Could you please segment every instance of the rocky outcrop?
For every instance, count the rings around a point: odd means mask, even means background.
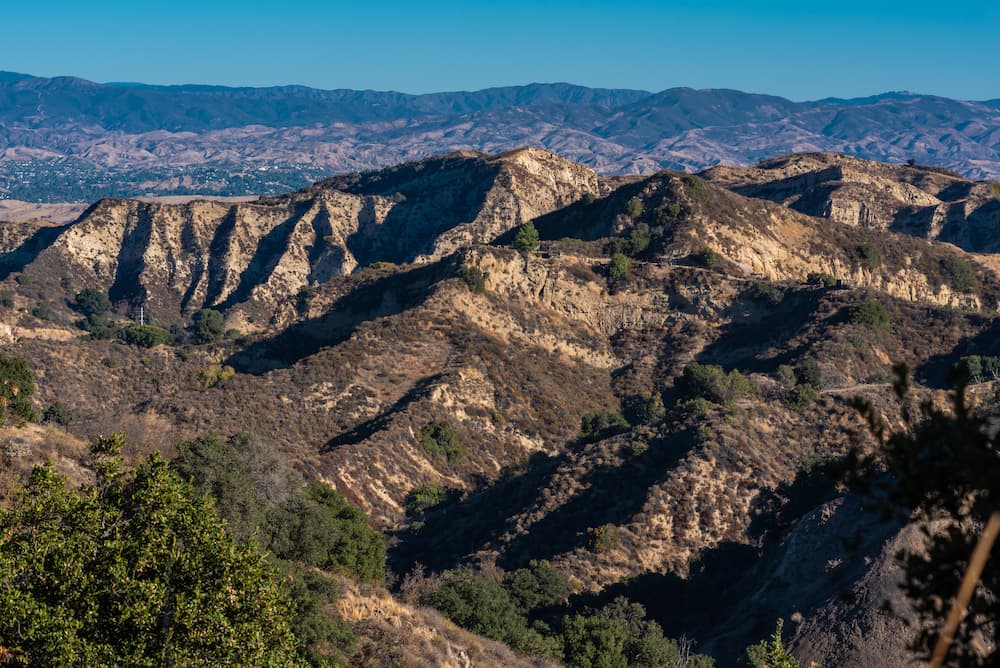
[[[969,252],[994,252],[998,249],[997,232],[1000,228],[1000,203],[994,198],[990,183],[971,181],[946,170],[914,165],[892,165],[862,160],[843,155],[825,154],[798,154],[766,161],[754,167],[741,168],[719,167],[707,170],[701,176],[743,195],[771,200],[812,216],[824,217],[847,225],[891,231],[954,243]]]

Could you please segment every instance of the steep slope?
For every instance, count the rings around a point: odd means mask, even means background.
[[[822,216],[847,225],[888,230],[953,243],[970,252],[997,252],[997,232],[1000,228],[1000,202],[996,198],[989,183],[971,181],[951,172],[922,166],[886,165],[835,154],[799,154],[766,161],[752,168],[717,167],[704,172],[703,177],[744,195],[772,200],[812,216]]]
[[[431,260],[474,240],[486,242],[528,220],[571,203],[585,194],[598,191],[594,172],[542,151],[527,149],[497,156],[458,154],[428,160],[374,175],[338,177],[291,195],[237,204],[203,201],[175,205],[129,200],[101,200],[66,228],[39,228],[32,234],[12,232],[0,263],[5,278],[18,271],[40,299],[69,298],[84,287],[101,288],[124,312],[143,306],[163,323],[181,322],[196,309],[242,307],[231,316],[244,330],[291,320],[296,317],[287,300],[301,290],[376,262],[407,263],[419,257]]]

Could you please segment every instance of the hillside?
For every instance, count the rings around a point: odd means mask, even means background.
[[[1000,177],[1000,111],[994,101],[976,102],[905,93],[890,93],[861,99],[800,101],[723,89],[674,88],[659,92],[598,89],[559,83],[416,95],[393,92],[312,89],[299,86],[252,88],[99,84],[72,77],[43,78],[7,73],[0,77],[0,197],[37,202],[93,201],[102,197],[131,197],[153,194],[261,195],[289,192],[331,173],[375,169],[451,151],[472,150],[494,153],[529,145],[552,151],[604,174],[641,174],[663,169],[698,171],[716,165],[746,165],[792,152],[825,151],[894,163],[916,162],[946,168],[977,179]]]
[[[273,442],[301,475],[333,485],[390,538],[389,559],[397,595],[420,572],[431,587],[444,572],[466,566],[494,576],[545,561],[568,579],[573,594],[544,618],[558,627],[564,614],[602,607],[620,593],[641,604],[670,637],[688,636],[726,667],[784,618],[795,655],[832,667],[907,664],[905,628],[879,611],[886,596],[899,604],[892,553],[915,540],[912,529],[882,523],[864,499],[834,486],[821,472],[856,446],[876,446],[850,400],[863,395],[892,420],[900,413],[889,384],[892,362],[904,362],[915,372],[921,397],[940,397],[948,369],[964,355],[996,355],[1000,281],[988,256],[973,256],[934,235],[807,209],[833,168],[842,172],[831,198],[863,197],[870,210],[892,210],[905,192],[947,203],[945,192],[984,187],[946,172],[814,155],[795,156],[747,170],[713,170],[700,177],[671,170],[634,178],[600,178],[590,169],[535,148],[499,154],[452,153],[375,172],[332,177],[292,194],[238,203],[199,201],[177,204],[102,199],[66,227],[27,222],[2,228],[0,331],[5,351],[25,358],[36,373],[38,412],[58,404],[73,418],[8,435],[20,444],[5,450],[7,482],[50,453],[60,433],[59,467],[73,474],[85,438],[124,429],[140,452],[213,431],[225,437],[248,431]],[[127,335],[138,308],[168,331],[168,343],[147,348]],[[84,321],[77,294],[88,288],[108,296],[111,308],[98,323]],[[530,220],[542,239],[536,252],[510,248],[518,228]],[[207,307],[223,314],[218,333],[203,340],[195,321]],[[384,639],[393,625],[358,612],[357,627]],[[449,633],[439,647],[449,663],[472,642]],[[343,605],[372,606],[381,593],[352,591]],[[845,551],[843,540],[864,529],[858,552]],[[990,406],[992,385],[975,386],[976,400]],[[393,609],[396,616],[426,619],[430,613]],[[975,221],[953,220],[959,239]],[[502,656],[503,649],[477,645],[482,656]],[[710,379],[692,390],[692,368]],[[878,187],[850,189],[865,174]]]

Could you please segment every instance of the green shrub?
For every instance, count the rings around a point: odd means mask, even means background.
[[[644,212],[644,203],[639,197],[633,197],[626,203],[626,213],[630,218],[635,219],[642,215]]]
[[[336,569],[363,581],[381,583],[385,578],[386,546],[384,536],[370,528],[367,517],[361,510],[347,501],[342,494],[328,485],[313,480],[299,493],[277,511],[271,520],[272,534],[270,549],[280,558],[298,561],[323,569]]]
[[[863,326],[875,331],[882,331],[888,329],[891,323],[890,317],[887,311],[879,302],[872,300],[867,300],[850,306],[848,310],[848,316],[851,323]]]
[[[679,412],[685,415],[702,416],[709,414],[713,409],[717,408],[717,404],[709,400],[702,397],[693,397],[695,398],[685,399],[678,402],[675,407]]]
[[[33,422],[36,418],[35,410],[31,402],[31,398],[35,391],[34,375],[26,360],[15,356],[0,353],[0,424],[5,424],[10,420]]]
[[[628,273],[630,266],[629,258],[621,252],[616,252],[611,256],[609,267],[609,277],[613,280],[619,280],[625,277]]]
[[[32,307],[30,311],[31,315],[41,320],[53,320],[54,314],[49,303],[41,302]]]
[[[797,383],[810,386],[816,389],[822,389],[823,385],[823,375],[821,367],[814,361],[810,360],[798,363],[794,369],[794,375]]]
[[[950,255],[941,259],[940,263],[943,274],[947,283],[955,290],[966,292],[973,290],[978,282],[978,276],[976,270],[969,262],[962,258],[957,256]]]
[[[211,309],[202,309],[195,314],[193,321],[193,335],[195,342],[200,344],[211,343],[221,340],[225,333],[225,324],[223,315],[218,311]]]
[[[479,267],[471,266],[467,266],[462,269],[461,276],[462,280],[466,284],[470,291],[476,294],[483,294],[486,289],[485,285],[486,275]]]
[[[711,196],[708,188],[703,180],[696,176],[688,175],[683,177],[683,182],[687,188],[690,195],[693,199],[703,202],[707,202]]]
[[[814,386],[806,384],[799,384],[791,388],[788,394],[788,402],[797,410],[802,410],[819,399],[819,392]]]
[[[772,306],[774,306],[782,302],[785,297],[785,291],[779,286],[769,282],[755,282],[750,291],[750,296],[753,300],[766,303]]]
[[[719,264],[719,255],[711,249],[707,247],[703,247],[692,255],[693,259],[697,265],[707,268],[713,268]]]
[[[672,202],[663,205],[656,210],[668,219],[676,219],[680,216],[681,210],[681,205],[677,202]]]
[[[783,625],[783,619],[778,619],[776,629],[771,639],[762,641],[747,648],[746,653],[751,668],[800,668],[800,664],[791,654],[785,646],[782,639]]]
[[[421,514],[428,510],[445,502],[448,498],[448,493],[444,488],[437,484],[433,483],[426,483],[410,490],[404,501],[404,507],[407,516],[413,516]]]
[[[639,254],[648,249],[651,243],[652,239],[651,231],[649,225],[645,223],[639,223],[634,226],[629,235],[628,246],[629,254],[634,256]]]
[[[619,546],[619,539],[618,528],[613,524],[608,523],[600,526],[588,529],[589,541],[589,546],[592,551],[599,553],[605,553],[615,549]]]
[[[994,181],[991,185],[991,189],[994,197],[998,200],[1000,200],[1000,181]]]
[[[975,355],[962,357],[956,365],[956,371],[965,376],[970,382],[979,383],[985,380],[991,380],[1000,378],[1000,357],[994,356],[984,356]]]
[[[564,654],[567,663],[577,668],[627,668],[628,662],[624,649],[627,638],[627,631],[623,625],[613,620],[595,616],[585,616],[578,614],[564,618],[563,627]]]
[[[447,459],[448,463],[453,464],[461,461],[464,455],[464,448],[448,421],[434,421],[424,426],[421,430],[421,446],[429,454],[434,457],[443,456]]]
[[[79,416],[76,411],[58,402],[56,402],[47,407],[43,412],[42,417],[42,422],[54,423],[64,427],[67,427],[79,420]]]
[[[585,440],[596,440],[627,431],[632,427],[622,414],[617,412],[606,412],[604,413],[587,413],[581,419],[581,428],[580,439]]]
[[[686,366],[678,383],[678,388],[684,399],[692,399],[701,398],[716,403],[725,403],[755,393],[757,388],[748,378],[735,369],[726,374],[720,366],[693,362]]]
[[[226,381],[235,375],[234,367],[227,365],[212,364],[198,373],[198,377],[203,389],[209,389]]]
[[[467,570],[459,570],[446,573],[443,584],[429,596],[431,605],[455,623],[464,628],[480,635],[507,643],[516,648],[523,643],[523,638],[528,632],[527,621],[520,613],[514,600],[502,586],[491,580]]]
[[[549,608],[565,603],[571,592],[568,578],[560,571],[552,567],[548,561],[531,560],[527,568],[522,568],[505,574],[503,585],[524,615],[526,615],[537,609]]]
[[[133,324],[120,329],[117,332],[118,338],[126,344],[149,348],[170,343],[174,340],[174,336],[167,330],[154,325],[143,325]]]
[[[873,272],[881,266],[882,260],[877,248],[872,243],[867,243],[858,246],[856,250],[859,258],[863,266]]]
[[[837,280],[834,276],[828,273],[820,272],[814,272],[807,275],[807,283],[811,285],[820,285],[827,288],[836,286]]]
[[[775,378],[783,385],[788,388],[793,387],[797,382],[795,370],[791,365],[783,364],[778,367],[775,373]]]
[[[660,393],[643,392],[628,399],[625,403],[625,416],[627,423],[632,425],[651,424],[658,422],[666,416],[666,410]]]
[[[519,227],[513,242],[514,248],[524,253],[532,252],[537,249],[540,243],[540,237],[532,221],[528,221]]]
[[[594,193],[586,192],[581,196],[580,202],[584,205],[588,205],[592,204],[596,201],[597,197]]]
[[[15,302],[13,294],[11,292],[4,290],[0,290],[0,307],[9,309],[13,309],[15,306]]]
[[[624,642],[621,649],[628,666],[655,666],[689,668],[714,668],[715,662],[711,657],[691,653],[689,647],[682,650],[677,642],[664,636],[662,629],[657,623],[646,618],[646,610],[642,605],[630,601],[623,596],[619,596],[599,611],[597,617],[617,625],[624,631]]]
[[[105,293],[93,288],[87,288],[76,294],[74,308],[84,316],[89,319],[94,319],[106,313],[111,310],[111,304]]]

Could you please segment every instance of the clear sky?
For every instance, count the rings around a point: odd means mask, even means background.
[[[373,1],[352,3],[312,0],[273,2],[106,0],[4,0],[0,5],[0,69],[45,76],[70,74],[97,81],[139,81],[149,83],[205,83],[260,86],[295,83],[324,88],[364,88],[410,92],[478,89],[492,86],[561,81],[597,86],[660,90],[671,87],[730,88],[781,95],[796,100],[861,96],[898,89],[968,99],[1000,99],[1000,3],[993,1],[890,2],[843,0],[838,2],[636,1],[520,2]]]

